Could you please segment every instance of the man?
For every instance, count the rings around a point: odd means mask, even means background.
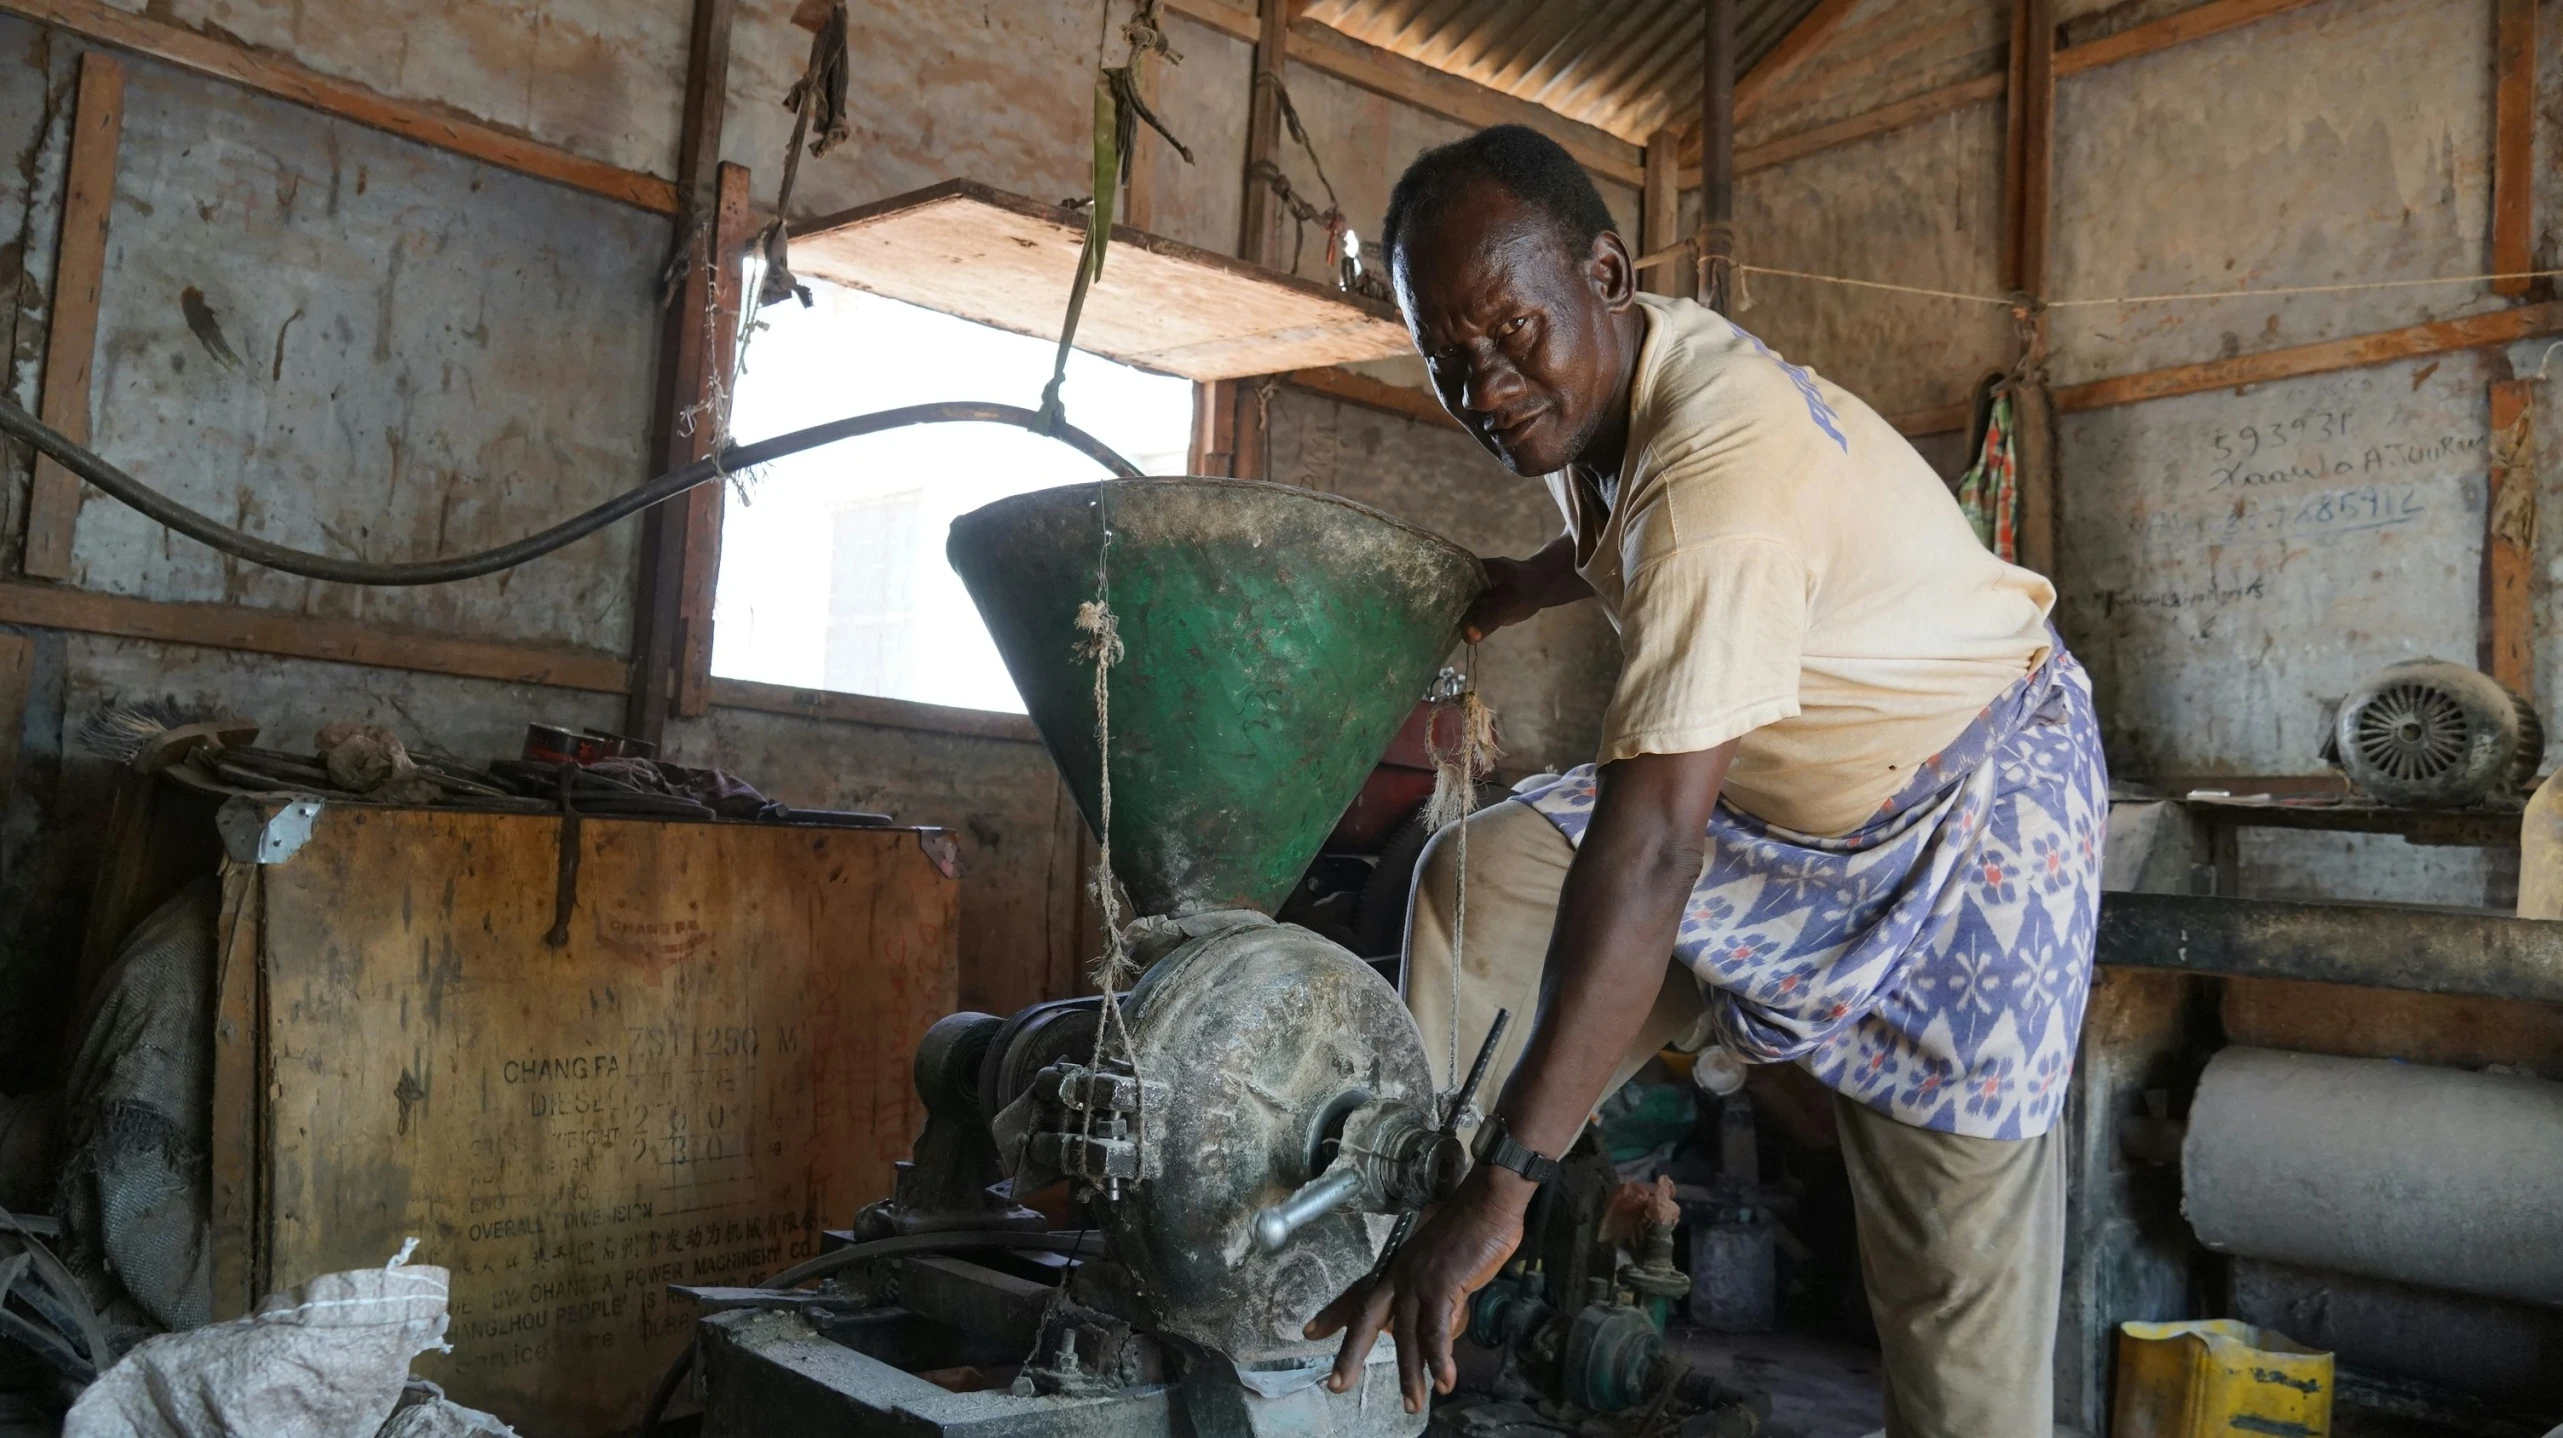
[[[2054,1137],[2088,983],[2107,789],[2086,679],[2047,626],[2052,586],[1984,550],[1934,471],[1868,407],[1702,306],[1637,293],[1630,255],[1591,181],[1561,148],[1531,130],[1502,126],[1422,155],[1397,184],[1383,229],[1400,305],[1445,407],[1514,474],[1546,480],[1566,531],[1530,559],[1488,561],[1490,587],[1466,621],[1472,639],[1550,606],[1598,597],[1619,629],[1623,668],[1605,717],[1600,763],[1467,821],[1466,952],[1453,954],[1458,845],[1446,830],[1420,870],[1409,933],[1409,999],[1434,1055],[1479,1042],[1497,1005],[1538,1012],[1478,1138],[1479,1163],[1460,1192],[1420,1224],[1377,1288],[1349,1292],[1309,1325],[1313,1338],[1347,1330],[1333,1383],[1349,1380],[1379,1332],[1393,1332],[1410,1410],[1451,1385],[1465,1300],[1513,1253],[1536,1178],[1575,1141],[1600,1098],[1667,1042],[1714,1043],[1746,1062],[1797,1061],[1834,1090],[1867,1287],[1881,1339],[1889,1438],[2048,1438],[2064,1202],[2061,1151]]]

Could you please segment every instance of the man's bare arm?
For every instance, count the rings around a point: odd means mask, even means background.
[[[1542,1153],[1558,1156],[1575,1141],[1620,1059],[1640,1032],[1664,980],[1683,912],[1706,859],[1706,827],[1733,754],[1733,741],[1708,751],[1639,756],[1602,766],[1594,814],[1565,881],[1544,974],[1539,1018],[1496,1109],[1518,1141]],[[1527,1205],[1531,1185],[1505,1170],[1494,1175]]]
[[[1640,1031],[1665,978],[1679,922],[1706,855],[1706,826],[1732,756],[1733,742],[1699,753],[1640,756],[1603,766],[1594,815],[1566,878],[1544,974],[1542,1000],[1531,1038],[1496,1108],[1517,1140],[1554,1158],[1573,1144],[1618,1062]],[[1523,1214],[1536,1187],[1513,1172],[1481,1163],[1450,1200],[1431,1214],[1396,1257],[1384,1282],[1346,1293],[1308,1325],[1311,1339],[1346,1331],[1329,1385],[1338,1393],[1349,1388],[1380,1331],[1393,1332],[1407,1408],[1420,1413],[1431,1387],[1447,1393],[1457,1378],[1452,1346],[1467,1300],[1519,1246]]]

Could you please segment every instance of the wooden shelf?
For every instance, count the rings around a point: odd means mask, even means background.
[[[2520,843],[2520,812],[2513,810],[2427,810],[2389,807],[2358,799],[2298,798],[2192,798],[2179,802],[2211,826],[2396,834],[2415,844],[2487,848],[2517,848]]]
[[[1303,279],[1117,224],[1102,276],[1088,293],[1076,338],[1079,347],[1125,363],[1202,382],[1380,359],[1411,352],[1411,341],[1394,307]],[[1081,213],[964,180],[954,180],[822,218],[791,238],[794,270],[1013,332],[1056,341],[1084,238]]]

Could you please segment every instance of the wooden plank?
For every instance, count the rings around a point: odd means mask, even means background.
[[[2005,221],[2001,270],[2003,288],[2044,297],[2048,271],[2047,254],[2051,203],[2054,85],[2054,18],[2051,0],[2014,0],[2012,34],[2006,80],[2006,122]]]
[[[45,423],[83,445],[91,438],[91,380],[123,111],[125,69],[116,57],[94,50],[81,56],[48,332],[40,415]],[[69,573],[82,488],[77,477],[49,456],[37,456],[28,506],[22,570],[33,578],[60,579]]]
[[[2314,4],[2318,0],[2211,0],[2205,3],[2101,39],[2064,47],[2055,56],[2055,73],[2061,77],[2147,56],[2188,42],[2209,37]]]
[[[0,633],[0,808],[4,808],[15,791],[22,755],[22,739],[29,699],[35,648],[34,640],[21,634]]]
[[[1920,123],[1964,107],[2002,97],[2007,87],[2004,74],[1991,74],[1953,83],[1839,121],[1738,149],[1738,174],[1751,172]],[[2142,57],[2313,4],[2316,0],[2212,0],[2202,5],[2104,39],[2058,49],[2053,55],[2053,75],[2063,77]],[[1700,184],[1697,168],[1685,169],[1680,182],[1686,190]],[[1696,140],[1688,157],[1696,158]]]
[[[1281,85],[1286,82],[1289,12],[1282,0],[1264,0],[1254,49],[1247,103],[1249,116],[1242,181],[1244,187],[1238,255],[1249,262],[1278,269],[1273,256],[1279,222],[1285,215],[1270,184],[1259,172],[1262,166],[1278,162],[1282,128],[1280,112]]]
[[[1242,479],[1267,479],[1270,454],[1269,401],[1280,385],[1279,374],[1243,377],[1229,387],[1233,409],[1232,431],[1234,448],[1231,464],[1231,476]]]
[[[806,718],[1019,742],[1040,742],[1038,733],[1027,716],[715,677],[709,685],[712,705]]]
[[[727,485],[709,484],[692,489],[682,500],[684,535],[676,662],[675,714],[685,717],[701,716],[708,704],[716,592]],[[756,222],[751,205],[751,173],[746,167],[724,162],[717,166],[717,193],[710,241],[715,261],[707,362],[696,389],[702,400],[727,406],[734,377],[729,372],[741,321],[743,272],[739,260],[754,238]],[[709,419],[695,424],[694,458],[707,457],[717,436]]]
[[[2077,412],[2383,364],[2402,359],[2508,343],[2563,331],[2563,302],[2547,302],[2456,320],[2435,322],[2207,362],[2172,366],[2062,387],[2053,392],[2058,412]],[[1888,423],[1909,437],[1962,430],[1970,422],[1970,407],[1962,403],[1891,416]]]
[[[1235,450],[1234,422],[1236,381],[1196,383],[1193,390],[1194,410],[1188,457],[1188,474],[1233,477]]]
[[[619,658],[599,652],[457,638],[449,635],[230,605],[167,602],[21,583],[0,583],[0,623],[459,677],[605,693],[623,693],[627,666]]]
[[[1118,213],[1120,221],[1144,232],[1155,222],[1157,167],[1161,158],[1175,154],[1162,135],[1143,122],[1135,127],[1131,160]],[[1129,63],[1134,67],[1136,88],[1142,102],[1154,111],[1159,103],[1164,65],[1157,56],[1134,56]]]
[[[1365,43],[1311,20],[1296,20],[1288,30],[1288,59],[1381,95],[1472,128],[1519,122],[1551,136],[1599,178],[1635,188],[1642,183],[1640,149],[1599,128],[1582,124],[1541,106]],[[1234,39],[1254,44],[1261,36],[1257,10],[1212,0],[1166,0],[1164,10],[1210,27]]]
[[[1411,352],[1411,341],[1395,307],[1237,258],[1116,224],[1104,276],[1091,287],[1078,331],[1078,347],[1133,365],[1200,381],[1389,357]],[[830,216],[795,230],[793,250],[795,269],[1017,333],[1055,340],[1083,240],[1083,218],[1075,211],[956,179]]]
[[[708,215],[716,202],[711,187],[718,169],[728,105],[728,81],[737,0],[694,0],[687,54],[687,77],[683,100],[677,178],[682,216]]]
[[[925,1116],[909,1070],[919,1039],[957,1001],[957,883],[941,874],[915,832],[590,819],[580,826],[575,902],[565,945],[551,948],[561,822],[553,817],[328,805],[293,859],[260,868],[271,1136],[256,1156],[271,1193],[259,1210],[279,1279],[380,1264],[410,1234],[427,1240],[420,1258],[452,1270],[453,1352],[421,1354],[416,1370],[463,1404],[505,1413],[529,1433],[623,1432],[693,1331],[692,1306],[666,1298],[666,1283],[752,1284],[818,1251],[823,1230],[848,1226],[865,1203],[886,1196]]]
[[[1292,371],[1283,376],[1283,381],[1293,387],[1437,427],[1465,432],[1464,427],[1428,392],[1382,381],[1356,372],[1339,369],[1308,369]]]
[[[2012,40],[2007,67],[2005,211],[2001,269],[2006,289],[2042,298],[2047,293],[2052,206],[2055,22],[2052,0],[2013,0]],[[2044,388],[2047,319],[2038,311],[2021,327],[2019,371],[2029,381],[2015,410],[2019,489],[2018,561],[2030,570],[2054,577],[2056,544],[2056,460],[2052,410]]]
[[[1660,253],[1677,242],[1679,218],[1679,158],[1680,132],[1668,126],[1654,132],[1645,150],[1638,251],[1641,255]],[[1686,266],[1678,259],[1664,261],[1639,277],[1647,290],[1661,294],[1680,293],[1687,280]]]
[[[2492,273],[2511,277],[2493,281],[2494,293],[2511,296],[2526,294],[2535,282],[2524,273],[2534,268],[2534,156],[2537,0],[2497,0],[2497,30],[2491,262]]]
[[[715,338],[724,260],[714,231],[720,221],[718,158],[724,124],[734,0],[695,0],[689,44],[683,130],[679,137],[678,214],[675,238],[684,266],[660,329],[648,452],[651,472],[660,474],[707,456],[719,425],[710,412],[733,350]],[[686,610],[693,591],[689,546],[703,525],[707,506],[716,525],[720,495],[696,491],[673,503],[655,507],[643,515],[634,609],[634,636],[622,731],[652,744],[660,743],[671,708],[679,704],[688,660]]]
[[[1968,401],[1886,417],[1889,424],[1904,436],[1913,437],[1964,430],[1969,427],[1972,416],[1972,406]]]
[[[1737,149],[1736,166],[1739,175],[1766,169],[1808,155],[1902,129],[1971,105],[2001,98],[2007,89],[2003,74],[1994,74],[1956,83],[1826,125]],[[1699,185],[1699,171],[1685,171],[1680,184],[1686,189]]]
[[[1819,0],[1736,84],[1735,109],[1739,122],[1749,117],[1762,101],[1829,41],[1858,4],[1858,0]]]
[[[2395,1059],[2403,1062],[2477,1069],[2496,1063],[2516,1065],[2535,1077],[2563,1078],[2563,1005],[2478,997],[2377,990],[2303,981],[2235,978],[2225,981],[2222,1019],[2229,1042],[2312,1053]]]
[[[220,1322],[249,1314],[263,1295],[259,1287],[258,1156],[261,1151],[261,1054],[265,1029],[259,1016],[259,893],[257,866],[225,862],[222,871],[222,900],[217,933],[212,1055],[210,1175],[212,1318]]]
[[[2538,695],[2534,662],[2534,546],[2538,502],[2532,410],[2536,382],[2513,380],[2493,381],[2488,388],[2490,434],[2484,573],[2485,668],[2492,677],[2522,695]]]
[[[438,105],[392,98],[279,57],[115,7],[102,0],[0,0],[0,10],[308,107],[446,151],[655,212],[672,214],[678,209],[676,186],[666,179],[583,157]]]
[[[2062,387],[2054,393],[2058,410],[2074,412],[2387,363],[2400,359],[2513,342],[2563,330],[2563,302],[2549,302],[2453,320],[2435,322],[2207,362],[2174,366]]]

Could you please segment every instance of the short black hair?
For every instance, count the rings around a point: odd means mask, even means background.
[[[1422,153],[1406,168],[1393,189],[1383,222],[1382,251],[1392,265],[1410,227],[1427,219],[1476,181],[1492,181],[1552,221],[1574,256],[1588,252],[1595,238],[1616,223],[1591,176],[1560,143],[1527,126],[1509,124],[1492,127]]]

